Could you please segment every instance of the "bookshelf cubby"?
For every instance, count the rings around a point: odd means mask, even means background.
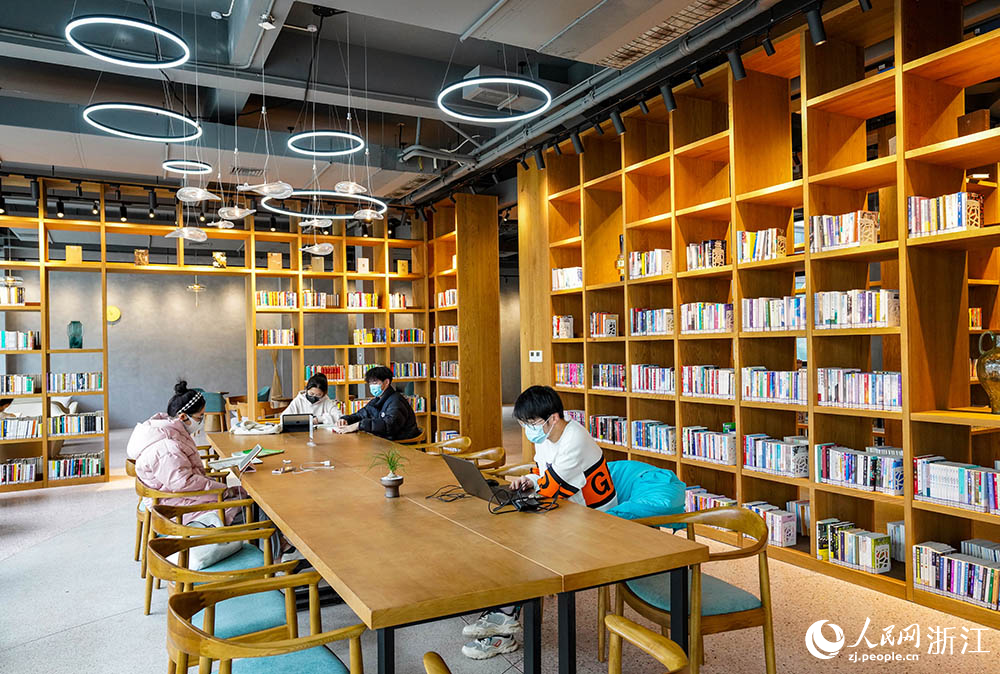
[[[962,36],[962,3],[895,0],[863,14],[856,2],[825,3],[826,44],[814,47],[806,27],[772,39],[777,52],[769,58],[760,47],[743,55],[748,77],[736,82],[726,65],[701,74],[703,88],[689,81],[673,88],[679,107],[669,114],[659,98],[646,101],[650,112],[622,111],[626,132],[620,137],[608,125],[583,131],[584,153],[577,156],[568,140],[546,154],[547,169],[518,169],[522,286],[551,287],[551,268],[583,267],[584,288],[552,292],[537,316],[550,337],[553,315],[574,315],[575,339],[549,339],[538,330],[525,333],[545,356],[544,367],[523,367],[523,384],[553,383],[556,363],[585,363],[583,388],[558,387],[567,408],[584,410],[586,418],[616,414],[632,422],[651,419],[676,426],[677,453],[665,454],[636,446],[599,442],[609,459],[631,458],[674,470],[685,482],[744,503],[761,499],[783,508],[787,501],[809,500],[812,523],[833,516],[883,534],[888,522],[905,521],[907,561],[915,545],[932,540],[958,547],[962,540],[977,537],[1000,541],[1000,514],[915,498],[913,457],[930,454],[991,469],[1000,456],[1000,415],[990,415],[985,391],[969,368],[983,331],[1000,329],[1000,199],[997,182],[1000,130],[958,119],[976,111],[968,88],[1000,76],[1000,31]],[[772,557],[999,628],[1000,613],[920,588],[910,562],[893,561],[889,573],[876,574],[818,559],[814,531],[791,547],[770,547]],[[820,482],[814,445],[828,441],[859,450],[878,444],[903,448],[903,496]],[[883,289],[900,292],[900,325],[820,328],[813,323],[816,292]],[[902,372],[902,406],[897,410],[818,404],[819,369]],[[908,197],[941,197],[965,190],[982,196],[982,227],[913,236],[908,227]],[[776,438],[809,435],[809,477],[770,474],[742,466],[742,438],[757,432]],[[810,251],[810,217],[878,210],[878,240],[840,248]],[[761,402],[742,398],[741,367],[786,371],[807,370],[808,404]],[[682,428],[700,425],[716,432],[735,422],[739,457],[733,467],[683,455]],[[743,299],[786,297],[805,301],[805,324],[770,331],[744,325]],[[684,394],[682,369],[696,364],[735,369],[736,400]],[[733,303],[734,330],[705,334],[682,331],[681,306],[693,302]],[[674,394],[639,393],[631,382],[631,365],[674,366],[677,384]],[[735,249],[741,234],[784,235],[784,256],[740,260]],[[627,267],[630,253],[671,249],[672,270],[654,278],[632,278]],[[675,330],[667,335],[632,335],[632,309],[673,309]],[[592,364],[625,363],[630,378],[626,393],[592,387]],[[686,247],[710,239],[726,241],[725,257],[706,268],[689,268]],[[588,338],[591,311],[620,313],[620,340]],[[879,43],[892,44],[891,54],[866,67],[865,50]],[[982,327],[969,328],[969,307],[981,309]],[[625,279],[615,264],[620,251],[625,256]],[[528,250],[548,243],[548,256]]]

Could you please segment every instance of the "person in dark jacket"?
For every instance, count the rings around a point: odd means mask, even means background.
[[[392,370],[384,366],[377,366],[367,371],[365,379],[373,399],[356,414],[346,415],[340,418],[337,423],[337,430],[344,432],[358,430],[365,431],[390,440],[403,440],[417,437],[422,432],[417,424],[415,415],[406,397],[392,386]]]

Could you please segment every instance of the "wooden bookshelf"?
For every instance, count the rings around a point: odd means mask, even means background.
[[[980,332],[999,329],[1000,203],[997,193],[997,129],[959,136],[957,118],[967,113],[965,89],[1000,75],[1000,30],[962,40],[961,4],[895,0],[863,13],[854,1],[823,9],[828,42],[814,47],[806,29],[773,39],[778,54],[769,58],[759,48],[743,56],[748,78],[734,82],[727,65],[703,74],[704,88],[687,83],[674,88],[679,108],[668,114],[660,99],[647,101],[650,112],[624,111],[625,135],[583,133],[585,152],[577,156],[568,142],[546,155],[547,169],[520,168],[518,205],[523,319],[539,325],[522,329],[522,350],[543,350],[543,364],[522,363],[522,385],[554,383],[555,363],[583,363],[587,387],[557,387],[567,408],[584,410],[586,416],[614,413],[631,421],[650,418],[675,425],[680,453],[682,428],[698,424],[718,431],[723,422],[735,422],[738,441],[751,432],[777,437],[807,432],[812,443],[834,442],[859,449],[878,441],[904,449],[904,495],[895,497],[818,482],[814,464],[809,478],[789,478],[701,460],[601,442],[608,459],[630,458],[673,470],[687,483],[745,502],[761,499],[782,507],[788,500],[809,499],[812,523],[826,517],[846,518],[869,530],[885,532],[886,521],[904,520],[908,560],[914,544],[934,539],[954,545],[974,536],[1000,541],[1000,516],[914,500],[912,457],[928,453],[990,467],[1000,456],[1000,415],[990,415],[983,389],[969,370]],[[999,628],[1000,614],[915,587],[911,563],[894,562],[889,574],[873,575],[818,560],[813,536],[793,548],[770,548],[777,559]],[[815,397],[817,370],[828,366],[903,372],[903,410],[887,412],[818,406]],[[870,288],[900,289],[901,327],[819,330],[812,326],[814,292]],[[984,195],[984,228],[915,238],[907,236],[907,196],[934,197],[966,190]],[[880,218],[879,243],[816,253],[795,246],[795,220],[866,209],[877,201]],[[741,400],[740,367],[760,365],[770,370],[795,370],[804,343],[810,395],[807,406]],[[671,395],[603,391],[589,387],[592,363],[653,364],[676,368],[679,391]],[[741,299],[796,294],[807,297],[807,328],[774,333],[742,331]],[[681,395],[680,367],[699,363],[735,368],[738,398],[732,401]],[[733,334],[680,335],[680,305],[696,301],[734,303]],[[615,264],[621,238],[628,253],[666,247],[673,251],[673,272],[656,279],[620,279]],[[742,263],[733,257],[736,233],[777,227],[787,233],[787,258]],[[629,313],[632,308],[673,308],[678,333],[654,338],[630,335]],[[685,245],[709,238],[728,242],[725,266],[703,270],[686,269]],[[522,289],[551,287],[551,268],[583,266],[584,289],[549,293],[547,302]],[[624,343],[588,339],[589,314],[594,311],[617,313]],[[888,39],[894,46],[895,68],[865,72],[864,49]],[[551,338],[551,316],[570,314],[577,327],[572,340]],[[869,133],[868,120],[894,111],[896,124]],[[983,331],[969,329],[968,307],[983,309]],[[802,144],[801,177],[793,172],[793,150]],[[989,173],[989,179],[971,180],[971,169]],[[800,80],[799,96],[791,97],[794,79]]]

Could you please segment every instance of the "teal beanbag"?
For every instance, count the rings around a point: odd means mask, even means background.
[[[626,519],[631,519],[678,514],[684,512],[684,494],[686,485],[670,470],[662,469],[643,462],[627,460],[608,462],[609,468],[618,499],[618,505],[605,512]]]

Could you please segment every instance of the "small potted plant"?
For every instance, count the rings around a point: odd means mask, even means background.
[[[399,490],[404,478],[398,474],[407,460],[396,447],[391,449],[377,453],[372,457],[369,470],[379,465],[384,465],[389,472],[379,480],[385,488],[385,494],[386,498],[397,498],[399,495]]]

